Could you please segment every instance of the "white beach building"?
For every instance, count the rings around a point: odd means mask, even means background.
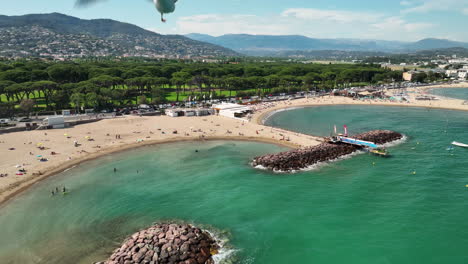
[[[213,109],[201,108],[196,108],[194,109],[190,108],[184,109],[178,108],[175,108],[171,109],[166,109],[164,113],[168,116],[175,117],[188,116],[186,117],[197,116],[205,116],[209,115],[214,114],[214,110]]]
[[[42,125],[48,128],[64,128],[65,126],[65,121],[64,116],[48,116],[42,121]]]
[[[242,105],[231,103],[221,103],[223,104],[213,105],[213,108],[218,115],[224,116],[232,118],[241,118],[253,112],[252,108],[249,106]]]

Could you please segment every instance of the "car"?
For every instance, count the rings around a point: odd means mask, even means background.
[[[32,122],[33,120],[31,118],[25,117],[18,120],[20,122]]]
[[[0,119],[0,124],[6,124],[10,122],[12,120],[8,119]]]

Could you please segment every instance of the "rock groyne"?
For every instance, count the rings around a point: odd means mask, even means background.
[[[342,143],[336,144],[326,142],[319,145],[302,149],[298,149],[279,153],[266,155],[254,158],[252,164],[254,167],[261,166],[264,168],[275,171],[291,172],[307,168],[321,162],[333,160],[352,153],[360,149],[361,147]],[[404,138],[402,134],[393,131],[385,130],[376,130],[352,136],[353,138],[373,142],[377,144],[384,144]]]
[[[159,224],[138,232],[125,240],[121,247],[115,250],[109,259],[103,262],[99,262],[96,264],[131,264],[156,263],[160,264],[171,263],[191,264],[214,263],[212,256],[217,253],[218,247],[214,238],[207,232],[187,224]]]

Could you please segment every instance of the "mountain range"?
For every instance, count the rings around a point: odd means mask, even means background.
[[[5,57],[51,57],[60,58],[96,56],[160,57],[173,58],[183,57],[187,58],[198,57],[236,56],[240,55],[229,49],[212,44],[195,40],[179,35],[163,35],[152,32],[131,24],[105,19],[86,20],[57,13],[50,14],[35,14],[19,16],[6,16],[0,15],[0,56]]]
[[[0,15],[0,57],[42,57],[59,59],[87,57],[113,56],[124,57],[173,58],[192,58],[223,57],[247,55],[256,56],[332,58],[358,58],[376,56],[389,53],[409,53],[423,50],[444,49],[456,47],[468,48],[468,43],[432,38],[414,42],[350,39],[325,39],[313,38],[297,35],[274,36],[268,35],[230,34],[217,37],[202,34],[174,35],[162,35],[130,24],[108,19],[100,19],[86,20],[57,13],[49,14],[34,14],[19,16],[8,16]]]
[[[379,52],[400,53],[424,50],[449,48],[458,47],[468,48],[468,43],[459,42],[443,39],[428,38],[415,42],[387,41],[381,40],[345,39],[325,39],[313,38],[297,35],[286,35],[282,36],[262,35],[234,34],[229,34],[216,37],[208,35],[195,33],[186,35],[189,38],[222,46],[247,55],[258,56],[274,56],[286,52],[290,53],[293,52],[325,50],[355,51],[370,52]]]

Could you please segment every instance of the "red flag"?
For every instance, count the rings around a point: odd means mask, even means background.
[[[348,136],[348,134],[347,125],[342,126],[344,127],[344,136]]]

